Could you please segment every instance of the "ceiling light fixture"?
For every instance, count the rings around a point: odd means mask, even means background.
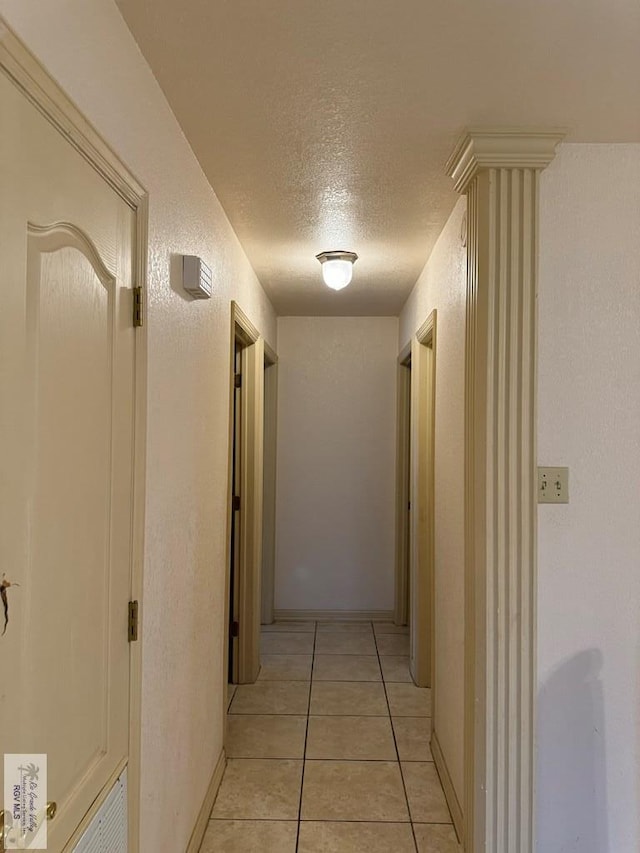
[[[348,285],[352,279],[353,265],[358,257],[356,253],[345,251],[327,251],[321,253],[316,256],[317,260],[321,263],[323,279],[325,283],[328,287],[337,291],[342,289]]]

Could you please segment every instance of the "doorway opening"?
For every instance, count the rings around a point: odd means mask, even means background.
[[[232,499],[229,575],[229,601],[227,676],[229,684],[237,683],[237,641],[239,634],[238,588],[239,573],[238,568],[240,549],[239,545],[240,525],[239,513],[241,505],[241,480],[240,473],[241,467],[240,452],[242,444],[241,436],[242,408],[241,382],[242,378],[242,345],[237,336],[234,341],[233,368],[232,443],[231,465]]]
[[[274,620],[275,567],[275,533],[276,487],[277,423],[277,401],[278,361],[276,353],[265,342],[264,365],[264,459],[262,578],[261,624],[271,624]]]
[[[254,683],[260,668],[260,626],[263,514],[264,359],[264,340],[236,303],[232,301],[231,310],[229,477],[228,569],[225,623],[227,627],[225,652],[227,683],[237,684]]]
[[[434,665],[434,527],[435,405],[436,330],[436,313],[434,309],[398,358],[398,419],[396,537],[395,620],[397,624],[410,624],[410,671],[416,686],[432,688]]]
[[[411,425],[411,346],[409,342],[398,358],[397,381],[397,449],[396,472],[396,553],[395,578],[394,623],[399,626],[409,625],[410,607],[409,583],[410,575],[411,533],[410,517],[411,511],[410,497]]]

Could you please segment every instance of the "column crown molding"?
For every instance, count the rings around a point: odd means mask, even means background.
[[[446,172],[454,181],[456,191],[460,193],[465,192],[470,182],[480,170],[499,168],[525,168],[542,170],[554,159],[556,147],[566,135],[566,130],[558,128],[544,130],[526,129],[469,129],[460,139],[446,165]]]

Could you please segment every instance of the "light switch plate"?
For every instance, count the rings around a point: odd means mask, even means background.
[[[538,503],[569,503],[569,497],[568,484],[569,476],[569,469],[566,467],[538,467]]]

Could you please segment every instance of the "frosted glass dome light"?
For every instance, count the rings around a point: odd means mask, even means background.
[[[323,263],[322,270],[323,279],[326,285],[332,289],[336,290],[341,290],[349,284],[352,278],[353,268],[350,261],[342,260],[328,260]]]
[[[337,291],[342,289],[348,285],[352,279],[353,269],[353,265],[357,259],[357,254],[345,251],[329,251],[320,253],[316,257],[322,266],[322,273],[325,284],[332,289]]]

